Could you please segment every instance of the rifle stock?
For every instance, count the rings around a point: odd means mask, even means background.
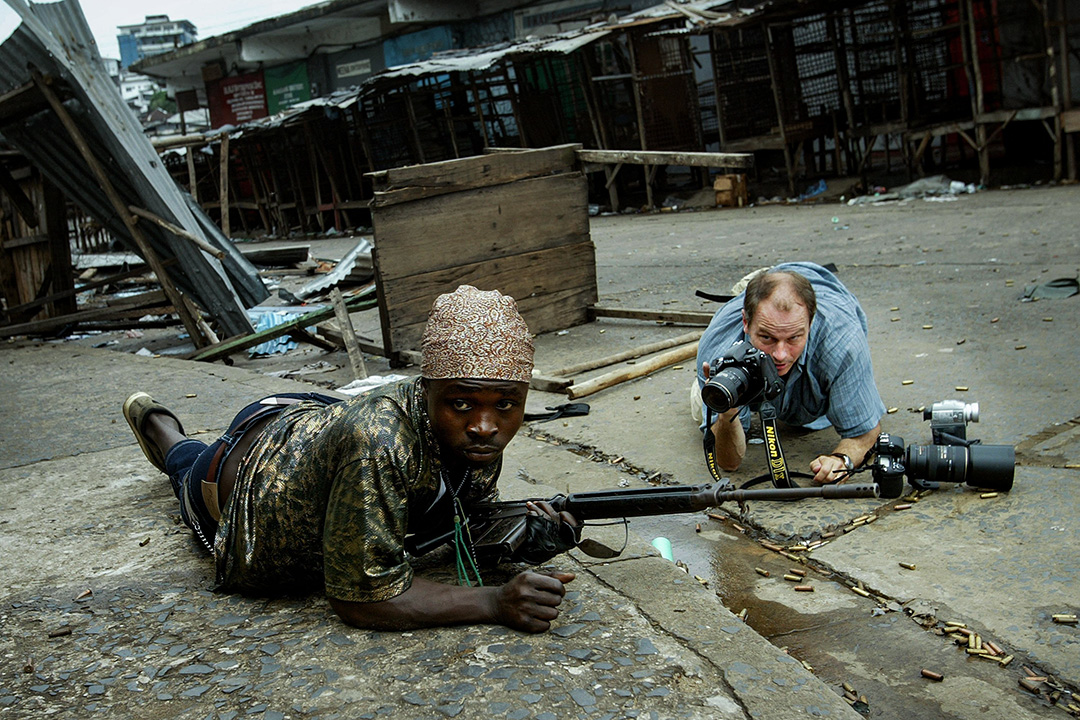
[[[557,511],[567,511],[580,521],[686,513],[700,511],[732,501],[743,502],[762,500],[777,501],[811,498],[837,499],[874,498],[879,496],[878,484],[826,485],[821,486],[766,489],[736,489],[729,483],[717,483],[712,485],[672,486],[594,491],[517,501],[477,503],[471,510],[468,522],[477,562],[496,563],[509,559],[524,541],[526,526],[526,502],[546,501]],[[414,535],[407,538],[407,550],[414,555],[422,555],[452,540],[454,528],[442,526],[425,535]]]

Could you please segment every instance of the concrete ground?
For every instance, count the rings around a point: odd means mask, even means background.
[[[968,436],[1017,448],[1015,487],[992,498],[966,485],[942,488],[899,510],[900,500],[801,501],[631,521],[629,550],[616,562],[599,562],[575,552],[555,564],[578,573],[563,615],[550,633],[533,637],[490,626],[381,634],[341,626],[321,598],[257,599],[213,594],[211,567],[179,525],[168,484],[142,458],[118,410],[127,392],[143,388],[176,409],[190,432],[213,438],[232,410],[260,393],[298,386],[263,373],[322,361],[339,369],[307,377],[327,386],[348,382],[344,356],[306,349],[268,359],[237,358],[234,367],[129,355],[142,344],[159,353],[179,344],[174,335],[88,338],[61,344],[10,342],[0,350],[0,417],[5,419],[0,459],[0,563],[5,581],[0,614],[0,716],[279,717],[616,717],[1062,717],[1080,684],[1080,631],[1051,617],[1079,612],[1076,468],[1080,465],[1076,298],[1021,302],[1025,286],[1077,275],[1080,187],[983,192],[955,200],[854,207],[830,205],[601,217],[593,221],[601,303],[623,307],[713,311],[693,290],[724,292],[747,271],[792,258],[834,263],[868,314],[876,379],[889,413],[883,428],[913,444],[929,444],[930,432],[918,408],[946,398],[981,403],[980,423],[968,425]],[[662,482],[694,485],[708,480],[688,400],[692,361],[587,397],[590,415],[529,424],[509,448],[503,482],[507,498]],[[544,371],[685,333],[688,328],[627,321],[602,321],[537,338],[537,368]],[[834,432],[783,435],[788,462],[798,469],[835,443]],[[1015,659],[1007,664],[966,652],[944,630],[959,622]],[[752,444],[736,483],[765,471],[764,450]],[[647,541],[667,536],[688,573],[659,558]],[[530,411],[567,401],[563,395],[532,393]],[[782,575],[803,570],[814,592],[799,592]],[[598,527],[588,532],[621,545],[622,530]],[[331,241],[313,241],[312,254],[341,254]],[[390,372],[383,361],[369,357],[369,372]],[[359,327],[378,328],[369,312],[356,317]],[[940,683],[919,675],[923,668],[943,675]],[[111,351],[89,346],[116,339]]]

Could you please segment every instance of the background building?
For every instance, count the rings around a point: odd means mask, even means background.
[[[161,118],[170,116],[176,109],[176,104],[165,96],[165,87],[153,78],[131,71],[130,66],[143,59],[171,52],[196,41],[197,31],[195,26],[187,20],[172,21],[167,15],[148,15],[142,24],[119,26],[117,38],[121,53],[118,82],[124,102],[136,112],[150,133],[150,125],[160,126]]]
[[[197,38],[196,26],[186,20],[171,21],[167,15],[148,15],[143,23],[118,27],[119,33],[117,37],[121,54],[121,67],[126,69],[132,64],[144,58],[172,51],[180,47],[194,43]]]

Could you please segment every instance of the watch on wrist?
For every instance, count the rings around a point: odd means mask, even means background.
[[[849,472],[854,469],[854,465],[852,459],[848,455],[841,453],[831,453],[831,456],[839,458],[843,461],[845,470]]]

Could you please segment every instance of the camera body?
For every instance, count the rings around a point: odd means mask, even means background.
[[[966,483],[970,486],[994,490],[1008,491],[1012,488],[1015,466],[1015,449],[1008,445],[984,445],[978,440],[966,440],[966,424],[978,421],[978,404],[966,404],[960,401],[941,401],[924,412],[924,418],[931,421],[933,444],[905,446],[903,438],[885,433],[880,434],[872,450],[876,457],[870,466],[875,481],[880,485],[880,497],[891,498],[899,497],[903,491],[903,476],[907,476],[912,487],[919,489],[937,489],[941,482]]]
[[[739,341],[730,348],[725,355],[713,361],[711,368],[713,375],[702,388],[701,395],[703,402],[716,413],[723,413],[732,408],[770,400],[780,395],[784,387],[772,358],[746,341]]]

